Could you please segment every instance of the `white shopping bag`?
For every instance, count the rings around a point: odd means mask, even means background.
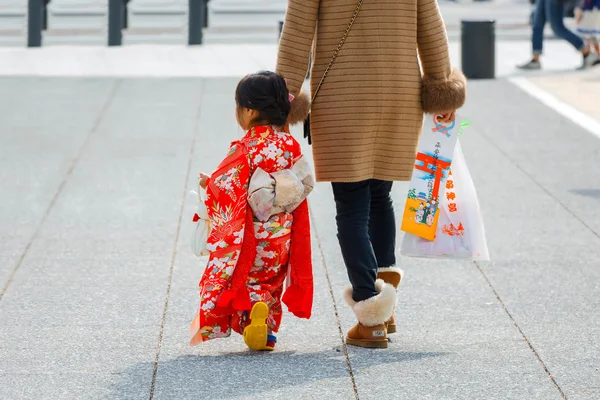
[[[400,250],[403,255],[415,257],[455,259],[489,260],[489,255],[481,211],[473,182],[470,174],[459,142],[457,142],[452,160],[451,169],[444,188],[445,192],[440,195],[440,213],[434,241],[430,241],[412,234],[406,233]]]
[[[210,225],[210,221],[205,203],[206,197],[205,190],[198,186],[197,192],[191,190],[190,192],[198,202],[195,213],[192,219],[191,233],[190,238],[190,245],[193,253],[197,256],[206,256],[210,253],[207,248],[207,242],[210,232],[211,227]]]

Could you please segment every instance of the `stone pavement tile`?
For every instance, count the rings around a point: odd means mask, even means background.
[[[473,133],[465,143],[466,160],[476,165],[486,165],[485,175],[479,173],[474,176],[484,213],[493,262],[482,264],[482,268],[500,297],[567,397],[578,399],[596,398],[600,393],[600,321],[597,310],[600,306],[599,232],[600,222],[597,210],[597,201],[573,195],[573,187],[597,188],[599,174],[597,158],[600,141],[577,126],[552,113],[518,90],[502,82],[471,85],[471,96],[481,98],[477,103],[470,103],[465,110],[482,121],[473,125]],[[500,98],[513,98],[512,102],[493,102],[480,94],[492,91]],[[503,132],[490,128],[503,126],[501,117],[511,115]],[[588,163],[581,159],[582,155],[588,157]],[[587,227],[581,223],[580,218],[586,221]]]
[[[105,398],[128,398],[127,393],[140,393],[135,386],[142,370],[147,385],[143,396],[148,397],[175,236],[182,199],[191,142],[196,124],[202,92],[202,80],[131,80],[117,83],[117,91],[81,159],[71,175],[0,304],[0,322],[3,337],[15,338],[7,340],[9,366],[14,371],[22,362],[40,372],[46,363],[58,370],[78,371],[88,368],[102,368],[100,372],[111,377],[118,395]],[[79,398],[80,383],[62,382],[72,378],[70,374],[54,375],[54,385],[73,389],[64,398]],[[106,380],[101,377],[91,381],[92,390],[111,390]],[[17,388],[31,380],[30,375],[19,375],[12,385]],[[94,92],[83,90],[73,96],[95,96]],[[88,362],[86,356],[91,353],[96,361]],[[49,381],[43,381],[38,387],[41,391]],[[94,343],[85,346],[87,338]],[[45,363],[35,364],[41,357]],[[111,267],[116,272],[108,276]]]
[[[541,187],[562,204],[554,203],[553,207],[557,209],[567,208],[573,217],[583,220],[596,235],[600,235],[600,214],[598,210],[598,200],[600,193],[600,141],[594,136],[537,101],[516,87],[502,82],[483,82],[471,85],[470,98],[478,100],[469,102],[462,113],[469,116],[485,140],[482,145],[495,147],[536,182],[524,182],[519,188],[522,193],[531,193],[528,189],[530,185]],[[489,92],[494,92],[494,96],[485,96]],[[536,208],[530,212],[543,212]],[[490,179],[486,184],[494,184]]]
[[[163,269],[170,263],[171,254],[148,253],[142,258],[135,260],[135,257],[139,257],[139,252],[129,251],[123,252],[105,251],[98,247],[91,247],[86,250],[85,248],[74,254],[59,253],[54,257],[48,257],[43,254],[27,255],[27,267],[28,271],[26,275],[17,274],[15,280],[22,288],[32,289],[36,287],[42,287],[50,289],[61,288],[72,290],[85,287],[97,287],[99,283],[121,290],[128,289],[132,284],[141,285],[152,285],[156,280],[156,276],[148,271],[154,271],[158,268]],[[40,248],[53,248],[53,242],[40,240]],[[101,259],[96,254],[106,254]],[[168,271],[164,271],[165,279]]]
[[[129,285],[114,286],[107,282],[91,277],[95,284],[89,283],[85,286],[47,286],[43,283],[14,287],[5,296],[0,312],[0,319],[4,323],[14,325],[15,329],[20,326],[35,326],[39,324],[45,326],[76,326],[103,325],[118,329],[123,326],[145,326],[157,332],[164,301],[163,287],[167,277],[162,271],[149,272],[155,277],[154,282],[142,286],[143,282],[129,279]]]
[[[0,181],[2,185],[0,200],[0,252],[2,259],[0,263],[0,289],[4,285],[41,221],[51,201],[89,134],[93,130],[96,119],[109,98],[112,87],[112,82],[91,79],[85,81],[26,78],[1,78],[0,91],[4,94],[0,100]],[[94,96],[84,96],[80,94],[94,92]]]
[[[561,388],[569,399],[582,399],[600,398],[600,322],[598,316],[600,287],[598,283],[598,271],[583,273],[584,268],[594,264],[544,262],[528,261],[506,263],[499,260],[485,268],[486,273],[521,328],[530,341]],[[526,287],[513,285],[515,281],[531,283]]]
[[[63,373],[96,373],[109,372],[116,373],[138,362],[153,360],[157,337],[155,327],[135,327],[124,324],[119,328],[99,323],[87,326],[51,326],[33,323],[28,325],[18,324],[11,326],[1,326],[0,331],[3,339],[0,345],[0,373],[25,374]]]
[[[587,71],[557,76],[552,76],[536,77],[529,79],[535,84],[563,101],[573,106],[580,111],[600,121],[600,110],[597,106],[597,101],[600,91],[600,70],[595,68]]]
[[[486,283],[472,263],[464,261],[434,261],[400,258],[397,263],[406,272],[406,280],[400,287],[397,313],[398,333],[390,335],[390,347],[386,350],[362,349],[348,346],[352,367],[360,399],[378,398],[383,391],[397,397],[428,399],[481,398],[514,399],[533,398],[546,399],[559,398],[544,372],[520,335],[504,312]],[[348,280],[335,235],[335,223],[331,206],[333,202],[331,191],[327,184],[320,184],[312,200],[312,209],[318,235],[325,250],[324,258],[332,281],[342,327],[345,333],[357,320],[340,295]],[[395,184],[394,194],[396,215],[400,220],[407,184]]]
[[[218,339],[193,347],[189,346],[189,325],[197,309],[199,300],[197,286],[206,262],[206,258],[196,258],[190,253],[188,232],[183,229],[179,240],[159,365],[154,399],[193,399],[207,392],[212,397],[222,399],[230,398],[283,397],[315,399],[322,398],[325,394],[331,398],[354,399],[354,394],[349,376],[329,291],[318,252],[314,252],[315,294],[313,315],[310,321],[299,319],[286,312],[278,336],[277,350],[273,353],[252,353],[245,347],[242,337],[234,333],[227,339]],[[238,79],[207,81],[205,86],[207,95],[202,102],[203,108],[188,187],[193,188],[198,171],[211,171],[226,154],[228,141],[241,137],[242,133],[231,116],[234,109],[233,92]],[[184,218],[191,217],[193,210],[193,201],[186,203]]]
[[[0,286],[3,287],[9,279],[13,268],[15,263],[19,256],[16,254],[6,254],[0,253],[0,264],[3,268],[0,268]]]
[[[139,369],[126,375],[120,373],[104,372],[89,373],[85,372],[77,373],[63,373],[59,371],[34,374],[8,374],[0,373],[0,398],[13,400],[38,399],[69,400],[93,399],[128,400],[147,399],[150,389],[149,377],[152,373],[151,363],[147,369]]]

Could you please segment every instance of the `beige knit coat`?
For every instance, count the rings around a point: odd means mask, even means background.
[[[311,108],[311,124],[316,177],[318,181],[353,182],[374,178],[385,180],[404,181],[410,179],[415,159],[416,148],[423,121],[423,113],[440,113],[459,109],[465,101],[466,83],[462,74],[451,67],[445,27],[436,0],[365,0],[349,34]],[[290,91],[297,96],[288,122],[293,124],[304,117],[303,112],[308,110],[307,96],[298,95],[307,72],[312,46],[313,56],[310,87],[313,94],[354,13],[359,0],[289,0],[279,50],[276,70],[287,79]]]

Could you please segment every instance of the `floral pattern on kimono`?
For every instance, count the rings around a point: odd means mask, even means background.
[[[310,235],[306,200],[295,212],[276,214],[263,223],[253,217],[247,201],[249,181],[254,170],[259,167],[269,173],[292,167],[295,160],[301,156],[300,144],[288,133],[278,132],[270,127],[254,127],[239,141],[232,143],[228,154],[208,180],[206,204],[212,227],[206,246],[210,252],[209,261],[199,284],[200,309],[190,329],[193,337],[190,344],[194,345],[207,340],[229,336],[232,330],[242,334],[247,321],[249,310],[254,303],[261,301],[269,306],[268,326],[274,332],[278,332],[282,313],[281,300],[292,252],[296,261],[290,272],[292,284],[283,298],[291,312],[302,318],[309,318],[312,305],[312,267],[310,259]]]

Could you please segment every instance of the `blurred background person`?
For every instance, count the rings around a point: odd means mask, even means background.
[[[577,24],[577,31],[595,51],[596,57],[600,56],[600,0],[581,0],[578,5],[575,11]],[[596,59],[594,66],[600,64],[600,59]]]
[[[541,69],[540,57],[543,51],[544,29],[547,22],[549,22],[555,35],[567,41],[582,54],[582,64],[581,68],[586,68],[595,64],[598,59],[597,55],[591,51],[590,45],[584,41],[581,37],[565,27],[563,19],[566,0],[536,0],[532,28],[532,58],[527,62],[518,66],[519,69],[526,70],[537,70]]]

